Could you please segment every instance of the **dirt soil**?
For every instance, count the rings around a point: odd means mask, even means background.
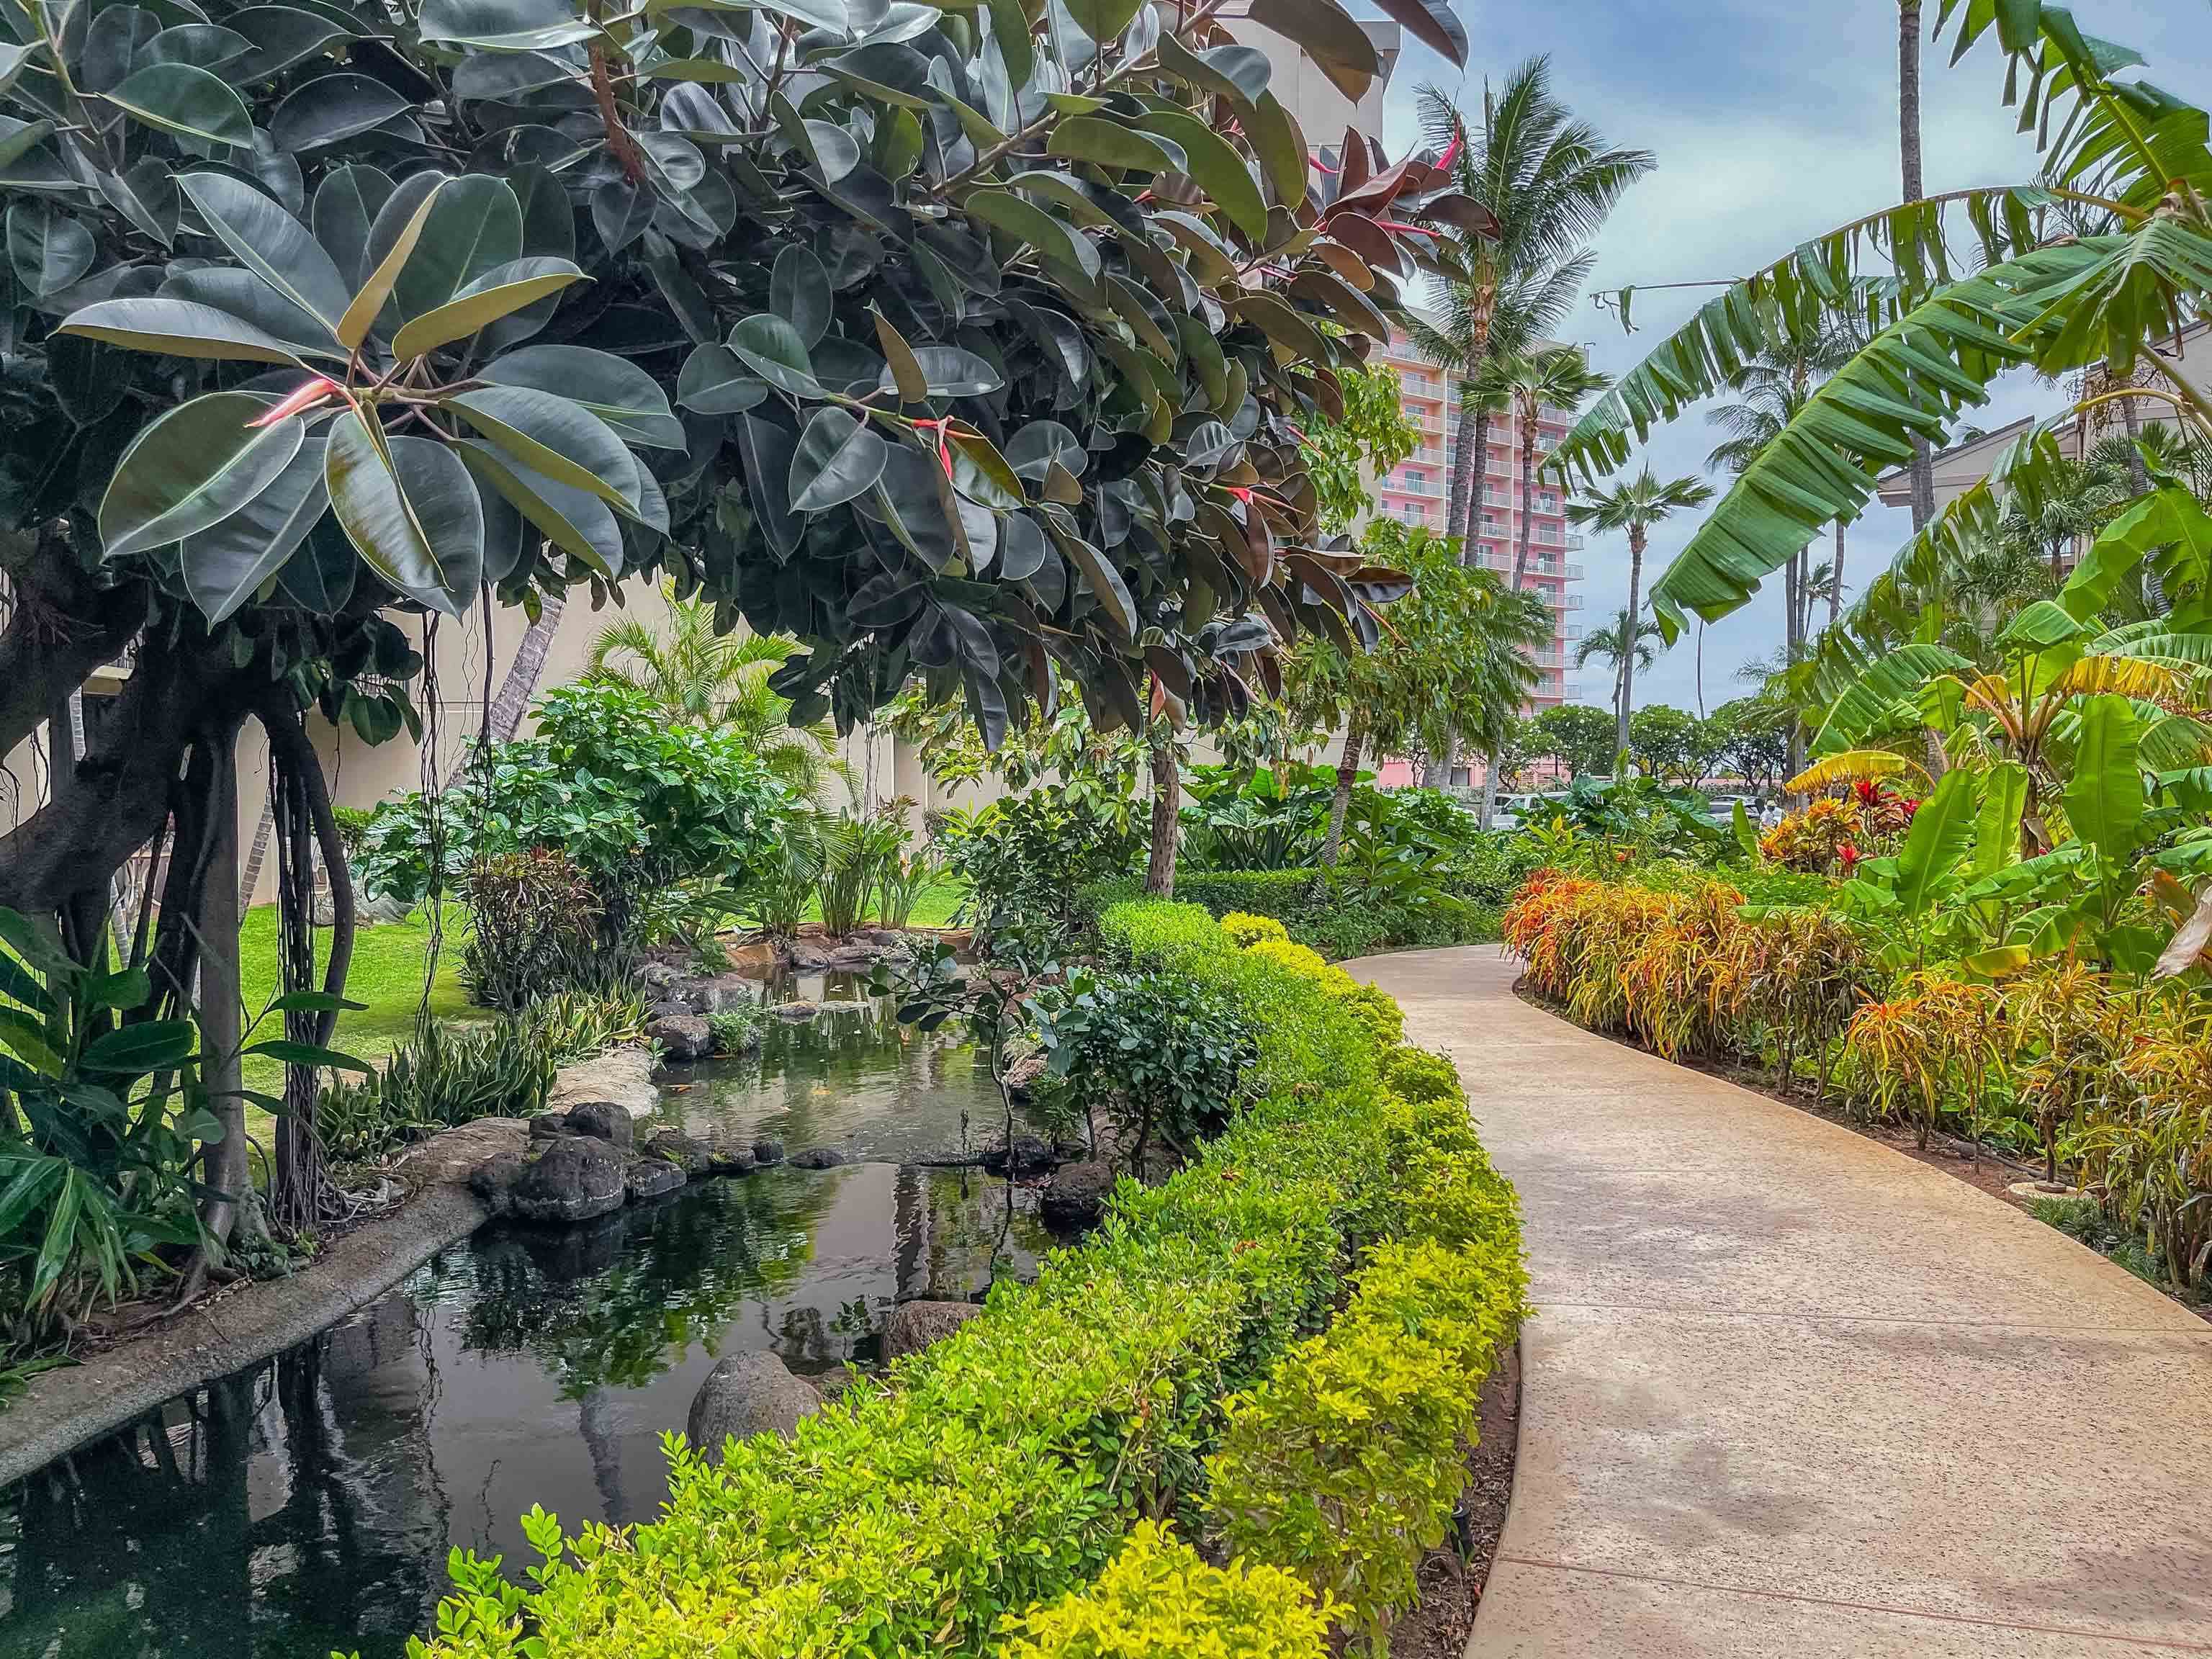
[[[1466,1650],[1482,1593],[1500,1539],[1511,1493],[1516,1451],[1521,1377],[1518,1345],[1506,1352],[1484,1389],[1480,1403],[1479,1437],[1468,1459],[1469,1483],[1461,1499],[1449,1537],[1425,1559],[1419,1571],[1419,1601],[1391,1627],[1389,1649],[1394,1659],[1460,1659]]]

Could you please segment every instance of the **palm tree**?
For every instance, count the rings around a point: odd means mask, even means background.
[[[769,686],[769,677],[798,647],[787,636],[716,632],[714,608],[697,601],[671,599],[665,629],[655,629],[635,617],[626,617],[599,631],[587,659],[587,678],[633,688],[661,706],[672,721],[733,732],[754,750],[771,773],[805,800],[818,800],[833,775],[852,788],[851,767],[836,754],[837,733],[827,720],[794,728],[788,720],[792,704]]]
[[[1632,624],[1627,609],[1621,609],[1612,623],[1589,633],[1577,647],[1575,660],[1577,670],[1586,668],[1593,659],[1602,659],[1612,665],[1613,685],[1612,702],[1617,721],[1621,712],[1628,659],[1632,655],[1638,665],[1647,670],[1654,665],[1660,647],[1652,641],[1663,641],[1663,633],[1654,618],[1638,617]],[[1632,629],[1634,642],[1632,649],[1628,643]]]
[[[1922,15],[1921,0],[1899,0],[1899,32],[1900,160],[1902,200],[1910,204],[1924,198],[1920,115],[1919,34]],[[1931,448],[1926,435],[1916,431],[1911,436],[1911,520],[1917,534],[1935,514]]]
[[[1626,188],[1655,165],[1650,151],[1608,147],[1592,125],[1574,119],[1550,88],[1548,58],[1538,56],[1516,67],[1497,88],[1486,85],[1480,124],[1471,128],[1449,93],[1431,85],[1419,94],[1419,116],[1425,142],[1449,158],[1453,187],[1486,209],[1497,222],[1491,236],[1445,228],[1437,232],[1446,271],[1443,328],[1411,325],[1414,343],[1462,381],[1462,396],[1493,357],[1526,352],[1566,315],[1578,296],[1595,257],[1587,246]],[[1464,403],[1460,444],[1448,499],[1447,533],[1471,539],[1474,500],[1487,444],[1489,407]]]
[[[1647,464],[1637,477],[1607,489],[1593,489],[1568,505],[1567,515],[1576,525],[1601,532],[1626,532],[1631,552],[1631,581],[1626,617],[1640,624],[1643,560],[1650,529],[1678,512],[1697,508],[1710,500],[1713,490],[1700,479],[1686,476],[1659,480]],[[1626,752],[1636,653],[1626,650],[1621,659],[1620,696],[1617,711],[1618,732],[1617,754]]]
[[[1806,349],[1774,349],[1747,362],[1728,382],[1740,399],[1711,410],[1707,419],[1728,435],[1708,453],[1707,466],[1741,475],[1801,411],[1817,386],[1849,361],[1862,343],[1856,332],[1838,326],[1826,332]],[[1786,638],[1791,660],[1802,654],[1808,641],[1813,594],[1819,590],[1808,568],[1809,548],[1785,567]],[[1839,517],[1834,526],[1835,549],[1826,589],[1831,627],[1839,619],[1844,551],[1844,525]]]
[[[1538,415],[1547,406],[1571,412],[1586,398],[1606,386],[1604,379],[1590,370],[1581,351],[1568,348],[1549,348],[1492,360],[1475,395],[1481,398],[1485,391],[1513,406],[1518,424],[1518,474],[1520,520],[1510,586],[1515,592],[1522,588],[1529,556]]]

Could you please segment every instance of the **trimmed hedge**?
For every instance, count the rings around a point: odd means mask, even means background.
[[[672,1492],[662,1519],[630,1529],[592,1526],[565,1540],[556,1520],[534,1512],[526,1528],[544,1559],[521,1589],[474,1557],[459,1559],[429,1652],[447,1659],[578,1659],[994,1651],[1008,1641],[1024,1659],[1219,1651],[1319,1659],[1332,1621],[1373,1634],[1409,1599],[1417,1561],[1444,1535],[1483,1380],[1523,1310],[1516,1199],[1481,1154],[1458,1092],[1416,1104],[1387,1092],[1396,1007],[1333,969],[1238,946],[1196,906],[1146,902],[1113,905],[1099,920],[1106,948],[1142,970],[1189,975],[1236,998],[1258,1030],[1257,1102],[1179,1175],[1149,1190],[1125,1182],[1091,1239],[1048,1259],[1033,1285],[1000,1285],[982,1317],[808,1418],[794,1437],[730,1443],[716,1467],[671,1436]],[[1238,1558],[1219,1570],[1144,1519],[1161,1516]]]
[[[1343,872],[1332,872],[1320,896],[1313,890],[1316,870],[1183,872],[1176,876],[1176,900],[1201,906],[1217,918],[1237,913],[1281,922],[1290,938],[1332,960],[1345,960],[1389,949],[1498,941],[1500,902],[1481,897],[1463,900],[1458,908],[1413,904],[1365,885]],[[1094,884],[1078,896],[1078,912],[1093,916],[1115,902],[1137,896],[1141,883],[1131,878]]]

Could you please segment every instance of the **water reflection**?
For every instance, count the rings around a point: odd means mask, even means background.
[[[873,1361],[884,1315],[901,1297],[969,1295],[1000,1272],[1027,1273],[1048,1243],[1032,1194],[974,1172],[902,1164],[874,1152],[872,1160],[818,1171],[781,1168],[707,1183],[567,1232],[495,1227],[447,1251],[351,1319],[264,1365],[204,1389],[0,1495],[0,1659],[312,1659],[333,1649],[391,1659],[429,1621],[451,1546],[528,1559],[515,1517],[541,1502],[568,1522],[649,1519],[666,1495],[660,1433],[683,1425],[690,1398],[720,1353],[767,1348],[801,1372]],[[824,1025],[772,1032],[769,1054],[696,1089],[670,1115],[683,1121],[754,1121],[799,1148],[835,1130],[855,1147],[938,1144],[990,1085],[959,1050]]]

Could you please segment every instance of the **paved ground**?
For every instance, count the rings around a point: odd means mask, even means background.
[[[2212,1654],[2212,1328],[2057,1231],[1943,1174],[1778,1103],[1583,1033],[1514,997],[1515,965],[1480,947],[1380,957],[1352,967],[1401,1001],[1412,1039],[1454,1054],[1494,1156],[1522,1194],[1538,1315],[1526,1328],[1520,1459],[1512,1505],[1470,1658],[1671,1659],[1672,1655],[1874,1659]]]

